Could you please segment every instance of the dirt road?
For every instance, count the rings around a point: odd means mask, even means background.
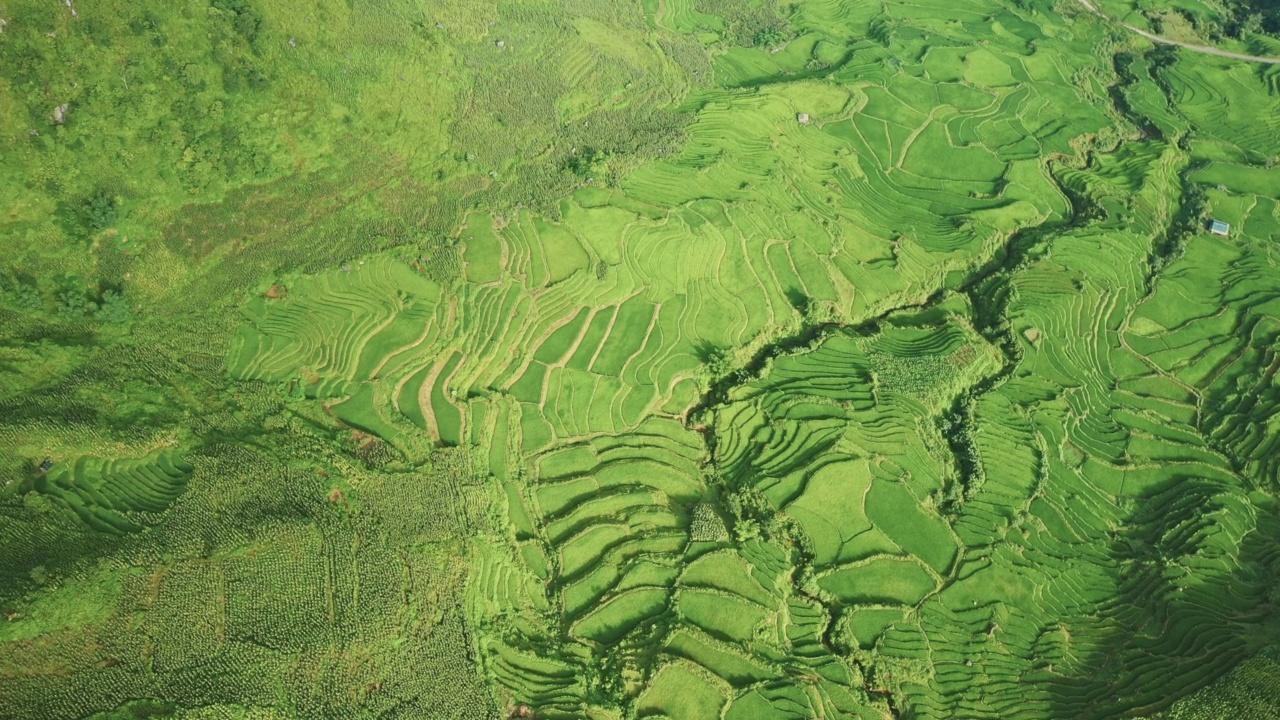
[[[1280,58],[1257,56],[1232,52],[1213,47],[1196,45],[1158,36],[1135,26],[1113,19],[1100,9],[1090,0],[1077,0],[1080,4],[1090,11],[1099,16],[1155,43],[1180,47],[1194,52],[1245,61],[1280,65]]]

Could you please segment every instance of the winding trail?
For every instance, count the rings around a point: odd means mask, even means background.
[[[1159,44],[1177,46],[1194,52],[1245,61],[1280,65],[1280,58],[1250,55],[1232,52],[1213,47],[1191,44],[1159,36],[1127,23],[1112,18],[1100,9],[1090,0],[1077,0],[1080,4],[1093,13],[1106,20],[1120,26],[1153,42]]]

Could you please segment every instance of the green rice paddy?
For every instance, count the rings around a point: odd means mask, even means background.
[[[1269,65],[1153,45],[1071,0],[688,0],[534,3],[218,0],[48,5],[25,0],[0,8],[0,713],[1,718],[500,718],[581,719],[1267,718],[1280,715],[1280,380],[1280,74]],[[1280,55],[1280,37],[1247,2],[1094,2],[1114,19],[1229,51]]]

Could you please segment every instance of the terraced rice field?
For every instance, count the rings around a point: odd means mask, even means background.
[[[186,414],[117,403],[128,417],[181,417],[165,433],[108,434],[75,413],[108,393],[68,392],[74,431],[0,430],[34,448],[78,448],[44,472],[30,468],[0,536],[35,588],[15,613],[48,624],[0,631],[0,717],[96,717],[157,716],[366,717],[729,720],[825,718],[1187,718],[1280,716],[1276,671],[1280,630],[1280,74],[1264,65],[1152,46],[1071,0],[808,0],[802,3],[648,0],[630,7],[523,8],[497,20],[400,18],[441,52],[441,77],[467,74],[454,99],[467,120],[428,145],[395,120],[405,170],[356,200],[397,216],[350,231],[395,241],[295,266],[267,257],[245,289],[209,305],[210,346],[195,354],[161,343]],[[191,239],[136,271],[157,285],[247,262],[234,249],[196,250]],[[40,565],[43,517],[100,539],[82,565]],[[16,648],[80,641],[110,625],[101,656],[74,662],[58,644],[43,669],[20,674]],[[191,690],[172,678],[217,655],[231,691]],[[110,575],[96,614],[57,610],[80,584]],[[427,219],[448,192],[429,177],[472,188],[443,225]],[[529,62],[525,89],[499,73],[504,54]],[[8,712],[44,684],[58,689],[28,709]],[[190,634],[150,631],[189,617]],[[271,248],[273,240],[245,235],[244,247]],[[1211,218],[1231,225],[1226,236],[1208,233]]]
[[[470,573],[479,662],[507,698],[549,718],[591,716],[617,706],[642,717],[912,717],[1103,717],[1154,712],[1221,677],[1265,641],[1267,575],[1237,569],[1275,567],[1276,506],[1261,489],[1277,487],[1272,399],[1276,217],[1273,172],[1228,160],[1277,152],[1262,109],[1223,116],[1222,76],[1253,85],[1244,102],[1272,103],[1250,69],[1187,57],[1126,85],[1097,56],[1064,50],[1106,32],[1084,20],[972,2],[960,9],[923,4],[797,6],[787,51],[734,50],[716,58],[716,84],[685,101],[697,112],[677,155],[636,168],[616,189],[584,189],[563,200],[556,220],[527,211],[469,215],[462,236],[465,281],[442,293],[390,258],[301,282],[287,299],[253,308],[229,366],[243,377],[297,383],[346,423],[413,454],[413,436],[478,448],[474,463],[494,482],[498,526],[480,538]],[[1180,186],[1209,186],[1207,205],[1242,231],[1228,240],[1192,232],[1180,254],[1153,273],[1152,248],[1171,232]],[[688,3],[663,3],[653,21],[681,32],[716,25]],[[708,378],[705,367],[715,357],[744,369]],[[838,56],[833,71],[805,75],[817,58]],[[1108,111],[1108,92],[1128,103]]]
[[[58,467],[36,480],[36,489],[69,508],[87,524],[98,531],[114,534],[139,530],[148,519],[165,510],[183,491],[193,467],[176,453],[163,451],[149,457],[106,459],[81,455],[70,467]]]

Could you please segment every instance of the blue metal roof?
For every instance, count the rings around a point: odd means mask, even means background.
[[[1210,232],[1224,234],[1229,232],[1230,227],[1227,223],[1213,219],[1210,224]]]

